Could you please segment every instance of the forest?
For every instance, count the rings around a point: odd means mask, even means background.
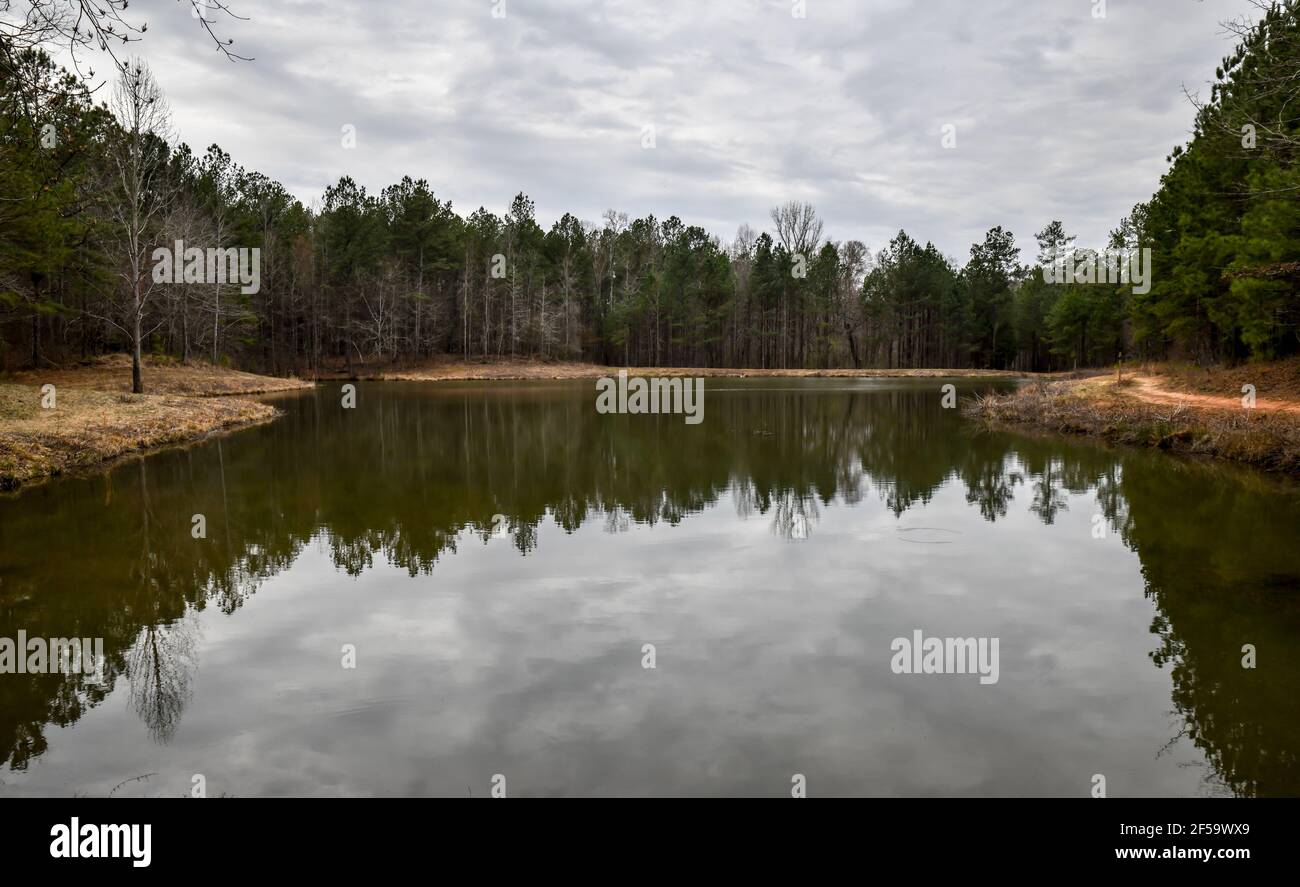
[[[1296,286],[1300,273],[1300,130],[1290,104],[1300,67],[1300,25],[1293,2],[1268,5],[1259,21],[1236,25],[1237,45],[1217,70],[1208,96],[1191,102],[1191,138],[1173,149],[1153,196],[1120,219],[1103,249],[1150,249],[1154,260],[1150,292],[1112,283],[1052,282],[1044,270],[1062,257],[1088,257],[1062,221],[1046,216],[1033,244],[1021,245],[1003,226],[993,226],[962,262],[902,230],[884,245],[826,239],[815,207],[795,200],[773,208],[762,230],[743,224],[729,242],[674,215],[664,219],[609,210],[596,222],[565,212],[547,229],[527,193],[516,193],[504,214],[454,208],[427,177],[410,175],[373,193],[346,175],[310,207],[215,144],[196,152],[173,132],[164,89],[141,58],[124,56],[104,90],[54,63],[48,34],[0,29],[0,368],[58,366],[108,352],[128,352],[136,358],[135,390],[142,356],[229,365],[272,374],[314,375],[382,364],[457,359],[588,360],[610,365],[787,368],[949,367],[1044,371],[1109,365],[1118,360],[1186,359],[1209,364],[1284,357],[1300,350]],[[178,241],[204,248],[260,250],[260,287],[247,294],[233,282],[154,279],[155,251]]]

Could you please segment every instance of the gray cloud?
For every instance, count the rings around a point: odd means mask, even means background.
[[[231,0],[243,20],[219,24],[254,61],[231,64],[218,54],[188,15],[167,3],[146,10],[151,28],[139,48],[169,93],[181,137],[199,151],[217,141],[241,163],[275,177],[308,203],[344,173],[375,191],[406,174],[424,178],[463,213],[483,205],[499,213],[521,189],[534,197],[543,225],[567,211],[593,221],[611,206],[634,216],[676,214],[729,240],[741,222],[763,227],[771,205],[790,198],[815,203],[834,239],[859,238],[875,249],[901,227],[958,258],[995,223],[1011,228],[1026,249],[1043,223],[1061,217],[1083,243],[1099,243],[1129,209],[1156,189],[1169,149],[1186,139],[1193,115],[1182,88],[1204,91],[1214,68],[1230,48],[1219,22],[1251,10],[1247,0],[1108,0],[1105,20],[1092,18],[1093,0],[908,0],[806,1],[807,18],[794,19],[788,0],[541,2],[506,0],[506,18],[492,18],[492,0],[432,5],[416,0]],[[357,126],[357,149],[341,148],[341,127]],[[957,126],[957,148],[941,147],[943,125]],[[656,148],[642,149],[642,129],[654,125]]]

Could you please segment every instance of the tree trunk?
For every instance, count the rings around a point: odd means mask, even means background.
[[[144,391],[142,382],[141,363],[141,308],[138,281],[136,287],[135,308],[133,315],[132,344],[133,348],[132,359],[132,392],[139,395]]]

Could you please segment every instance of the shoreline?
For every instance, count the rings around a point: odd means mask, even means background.
[[[1264,390],[1253,408],[1244,408],[1239,397],[1166,388],[1169,377],[1163,374],[1134,374],[1118,382],[1112,377],[1035,383],[1005,394],[989,394],[962,402],[963,415],[990,428],[1024,428],[1100,439],[1112,444],[1159,449],[1172,453],[1203,456],[1247,465],[1272,473],[1300,475],[1300,402],[1286,395],[1267,397]],[[1206,384],[1205,390],[1219,391],[1225,388]]]
[[[1257,409],[1245,410],[1221,392],[1239,383],[1242,369],[1203,370],[1190,380],[1185,369],[1167,367],[1129,374],[1120,385],[1103,370],[1035,374],[1008,370],[946,369],[772,369],[608,366],[576,362],[501,361],[476,363],[449,362],[423,367],[393,368],[363,367],[352,373],[328,372],[313,380],[264,376],[211,365],[145,360],[145,395],[130,394],[130,361],[116,354],[71,367],[14,374],[0,384],[0,491],[10,492],[47,478],[105,469],[124,458],[197,442],[275,419],[283,411],[252,396],[313,389],[319,384],[353,381],[410,382],[592,380],[619,374],[647,377],[893,379],[953,378],[1019,380],[1027,383],[1010,392],[987,395],[961,403],[964,416],[988,426],[1029,427],[1052,433],[1090,436],[1121,445],[1143,446],[1240,462],[1272,472],[1300,474],[1300,397],[1290,379],[1300,379],[1300,361],[1252,371],[1262,375]],[[48,410],[41,407],[43,384],[55,385],[57,407]]]
[[[622,370],[633,376],[731,378],[992,378],[1011,379],[1062,378],[1065,374],[1039,374],[1007,370],[939,369],[783,369],[613,366],[575,362],[548,362],[500,361],[485,363],[450,363],[421,367],[359,370],[350,375],[345,372],[330,372],[319,375],[316,381],[518,381],[541,380],[590,380],[615,376]]]
[[[976,378],[1031,379],[1034,374],[993,370],[905,369],[829,370],[777,369],[613,367],[575,362],[502,361],[479,363],[448,362],[426,367],[395,369],[365,368],[352,374],[331,371],[313,380],[264,376],[199,362],[184,364],[174,360],[146,358],[143,372],[145,394],[131,394],[131,361],[121,354],[98,357],[74,366],[18,372],[0,381],[0,492],[10,493],[52,478],[105,470],[124,459],[201,441],[216,434],[228,433],[276,419],[283,411],[252,396],[312,389],[322,382],[371,381],[416,382],[477,381],[592,380],[624,371],[639,376],[739,378]],[[41,407],[44,385],[54,385],[54,408]]]
[[[131,394],[131,363],[123,355],[111,355],[76,366],[21,372],[0,380],[0,491],[9,493],[51,478],[103,470],[126,458],[193,443],[276,419],[283,411],[242,396],[312,388],[313,384],[294,379],[279,379],[208,365],[147,360],[143,369],[145,394]]]
[[[201,397],[118,394],[85,389],[59,388],[54,409],[41,408],[41,389],[22,385],[0,384],[0,415],[6,420],[0,428],[0,492],[12,492],[51,478],[101,470],[131,456],[145,455],[173,446],[184,445],[273,420],[283,412],[269,405],[227,396]]]

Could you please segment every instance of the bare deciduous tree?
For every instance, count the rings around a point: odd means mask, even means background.
[[[812,205],[806,202],[790,201],[782,206],[771,209],[771,217],[776,229],[778,239],[789,253],[810,257],[820,243],[823,225]]]
[[[132,392],[142,394],[141,347],[148,302],[155,288],[150,259],[160,229],[170,207],[174,190],[167,166],[172,138],[170,113],[161,89],[143,60],[131,59],[114,89],[110,107],[120,124],[108,152],[114,167],[115,186],[108,200],[115,244],[122,261],[121,274],[125,287],[109,320],[129,337],[132,349]]]
[[[126,73],[130,61],[119,58],[118,53],[130,44],[139,41],[148,30],[148,22],[134,22],[128,12],[129,0],[0,0],[0,67],[0,71],[20,77],[24,70],[16,61],[27,50],[38,49],[66,53],[83,89],[93,89],[94,70],[82,73],[81,63],[87,49],[103,51],[120,73]],[[217,50],[232,60],[251,60],[233,51],[234,39],[220,36],[217,31],[222,17],[239,19],[224,0],[181,0],[189,9],[191,16],[211,39]]]

